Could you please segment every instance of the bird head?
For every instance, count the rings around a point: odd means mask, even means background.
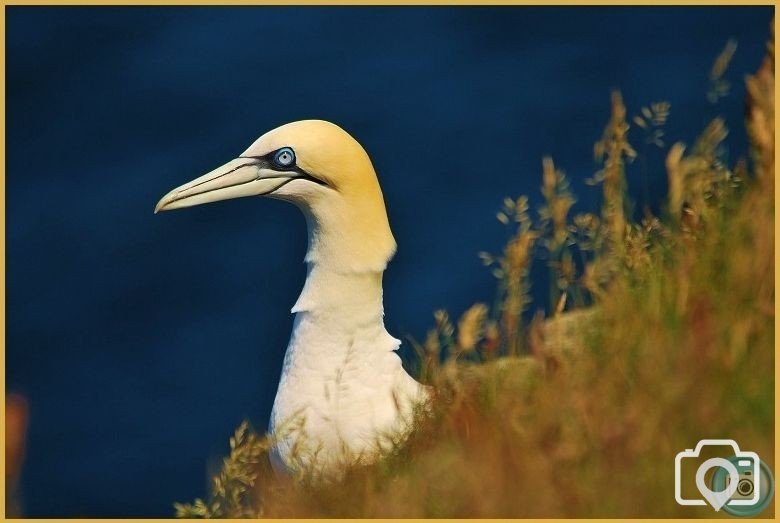
[[[334,124],[319,120],[306,120],[286,124],[264,134],[238,157],[202,176],[172,190],[158,202],[154,213],[229,199],[251,196],[266,196],[294,203],[305,213],[309,227],[309,246],[307,262],[327,263],[340,272],[382,271],[395,251],[395,243],[389,225],[381,189],[371,161],[362,146],[344,130]]]

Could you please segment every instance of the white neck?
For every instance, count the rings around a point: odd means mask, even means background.
[[[305,259],[307,266],[307,278],[300,296],[292,309],[292,313],[309,312],[327,315],[329,320],[340,326],[372,319],[381,321],[383,315],[382,292],[382,275],[395,247],[384,210],[380,214],[382,219],[374,218],[373,223],[365,224],[366,217],[354,216],[354,207],[340,199],[319,200],[308,207],[301,207],[306,218],[308,233],[308,247]],[[389,238],[388,242],[379,242],[377,238]]]
[[[302,292],[292,310],[293,313],[310,312],[329,315],[340,324],[349,323],[356,317],[365,318],[370,316],[379,319],[383,316],[382,289],[382,279],[383,271],[349,272],[342,272],[325,264],[310,262],[307,266],[307,277]]]
[[[325,377],[348,358],[355,357],[359,359],[368,358],[380,353],[388,353],[398,348],[401,343],[385,331],[382,292],[382,272],[339,272],[321,264],[309,263],[307,277],[302,292],[292,310],[296,317],[287,355],[288,359],[294,358],[312,365],[309,378]],[[356,355],[351,353],[355,351],[361,351]],[[284,372],[288,371],[286,362]]]
[[[327,461],[337,460],[345,441],[351,449],[357,441],[363,441],[363,434],[392,429],[396,424],[399,413],[392,402],[399,379],[407,378],[395,351],[401,343],[386,332],[383,319],[381,272],[355,273],[339,273],[316,264],[310,264],[304,289],[293,309],[295,316],[293,330],[285,357],[271,420],[271,432],[276,434],[278,428],[303,423],[300,428],[279,442],[277,450],[284,468],[293,466],[292,441],[311,447],[297,458],[309,463],[315,447],[322,447],[324,453],[318,458]],[[407,396],[405,389],[412,385],[404,382],[400,395]],[[354,451],[368,450],[359,446]]]
[[[405,372],[395,351],[401,343],[386,332],[383,318],[382,275],[395,247],[383,208],[381,218],[372,221],[345,211],[345,207],[331,206],[326,209],[305,209],[309,231],[309,248],[307,254],[307,278],[300,296],[292,310],[296,315],[271,418],[271,431],[299,420],[305,423],[293,434],[281,437],[275,450],[284,466],[291,466],[293,442],[300,438],[324,452],[319,456],[327,461],[335,460],[347,445],[352,453],[368,452],[375,446],[377,435],[402,429],[411,412],[410,402],[421,395],[421,386]]]

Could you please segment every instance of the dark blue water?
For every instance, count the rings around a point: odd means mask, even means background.
[[[154,216],[155,202],[170,189],[232,159],[262,133],[285,122],[307,118],[329,119],[343,126],[367,148],[378,170],[399,250],[385,278],[387,326],[394,335],[423,337],[433,310],[444,306],[457,315],[474,301],[492,299],[494,282],[477,258],[478,250],[498,250],[508,234],[494,218],[504,196],[526,193],[539,203],[541,156],[551,154],[571,178],[582,209],[593,209],[598,191],[582,182],[595,171],[591,148],[608,117],[610,89],[622,88],[631,114],[652,101],[667,99],[673,104],[667,135],[690,142],[711,117],[722,113],[734,128],[729,155],[745,153],[743,76],[760,65],[773,8],[556,9],[525,8],[7,8],[7,388],[28,395],[32,413],[23,491],[28,516],[168,516],[173,503],[206,494],[208,458],[222,454],[233,428],[245,417],[265,427],[291,325],[289,312],[304,279],[305,222],[296,209],[276,200],[244,199]],[[706,101],[709,67],[730,36],[740,43],[727,77],[733,83],[732,94],[715,106]],[[665,188],[661,151],[649,150],[649,191],[640,190],[638,165],[628,173],[638,205],[657,209]],[[537,282],[534,294],[545,296],[545,286]]]

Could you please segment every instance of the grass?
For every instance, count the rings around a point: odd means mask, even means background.
[[[692,145],[669,144],[666,161],[669,191],[663,215],[632,219],[625,170],[639,156],[630,141],[666,148],[663,126],[671,108],[666,102],[653,103],[631,118],[618,92],[612,93],[612,109],[603,136],[593,148],[601,167],[591,182],[601,187],[604,202],[599,212],[569,216],[574,199],[564,175],[548,157],[542,164],[543,205],[533,219],[527,198],[507,199],[497,218],[515,233],[501,254],[480,254],[498,280],[495,304],[475,304],[456,321],[440,310],[425,340],[416,343],[418,377],[435,388],[432,406],[408,441],[371,466],[353,467],[341,480],[328,483],[279,479],[272,474],[265,458],[271,440],[242,425],[231,442],[231,450],[207,500],[175,506],[179,517],[712,517],[710,508],[677,506],[673,493],[674,455],[705,437],[730,437],[774,465],[774,50],[771,44],[761,70],[746,79],[748,92],[746,126],[751,144],[750,156],[728,165],[724,153],[728,132],[725,122],[715,118]],[[531,302],[528,279],[531,263],[546,263],[551,275],[551,317],[522,321]],[[727,95],[728,85],[722,78],[736,43],[730,42],[713,67],[711,100]]]

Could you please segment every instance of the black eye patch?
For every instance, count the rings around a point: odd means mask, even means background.
[[[260,156],[241,156],[240,158],[250,159],[254,160],[254,164],[261,168],[282,172],[288,172],[297,174],[296,178],[304,179],[324,186],[329,186],[326,182],[317,178],[296,165],[297,158],[294,151],[291,147],[284,147]]]

